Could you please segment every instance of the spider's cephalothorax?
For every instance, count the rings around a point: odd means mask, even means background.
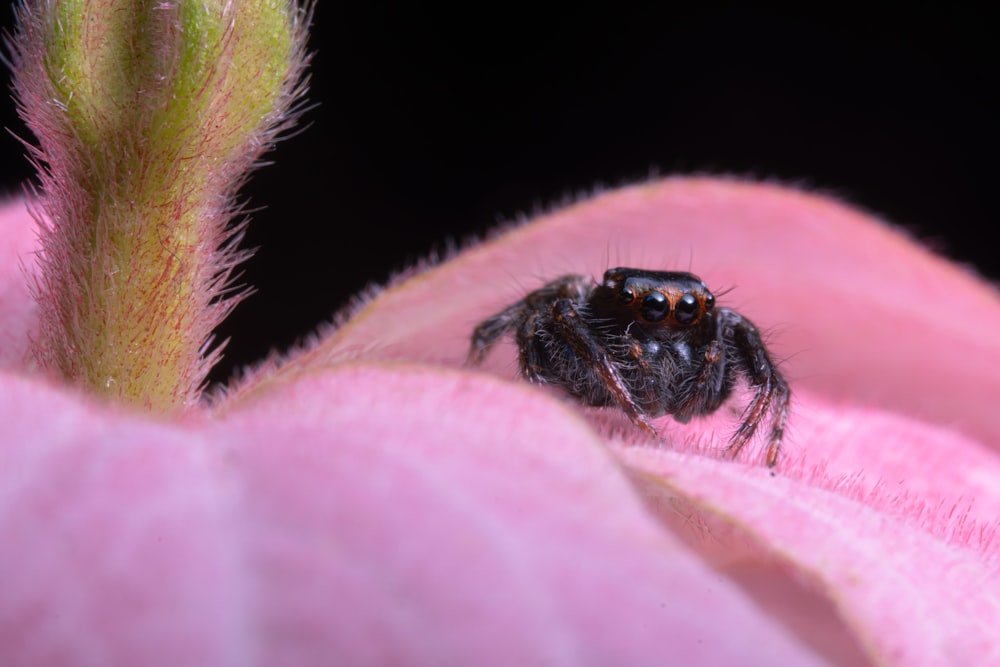
[[[682,272],[658,272],[624,268],[608,269],[599,285],[580,275],[567,275],[554,280],[477,325],[473,333],[469,361],[479,364],[492,345],[503,335],[513,331],[518,348],[521,372],[529,381],[557,386],[588,406],[619,406],[639,428],[658,435],[648,419],[669,413],[681,422],[716,411],[728,399],[739,376],[745,377],[753,394],[727,450],[735,456],[770,414],[771,426],[766,454],[767,466],[776,465],[789,408],[790,390],[769,355],[755,326],[735,310],[715,307],[715,298],[698,276]]]

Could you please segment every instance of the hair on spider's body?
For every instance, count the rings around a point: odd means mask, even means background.
[[[521,374],[531,382],[556,386],[587,406],[619,406],[638,428],[659,437],[649,419],[669,414],[681,422],[716,411],[729,398],[739,377],[745,377],[753,395],[726,450],[735,457],[770,415],[770,430],[765,460],[770,468],[777,462],[789,410],[790,390],[769,354],[756,327],[736,311],[715,306],[715,298],[700,278],[688,272],[663,272],[624,268],[609,269],[598,284],[581,275],[566,275],[552,281],[478,324],[472,335],[469,361],[478,365],[500,337],[512,332],[518,349]]]

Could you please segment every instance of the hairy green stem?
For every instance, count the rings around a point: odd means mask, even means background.
[[[28,0],[19,8],[17,32],[13,39],[14,87],[21,115],[39,140],[31,155],[40,167],[41,270],[35,288],[41,320],[34,353],[42,367],[113,400],[164,413],[195,402],[219,348],[206,355],[212,330],[236,303],[226,292],[232,267],[243,257],[232,250],[233,199],[248,170],[290,120],[289,108],[300,91],[308,7],[291,0]]]

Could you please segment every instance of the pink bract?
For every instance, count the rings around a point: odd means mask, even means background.
[[[615,191],[555,212],[389,287],[306,350],[257,370],[216,407],[165,424],[98,403],[36,375],[23,359],[34,322],[21,268],[33,248],[30,221],[17,203],[0,214],[0,419],[4,425],[0,457],[0,649],[5,664],[899,664],[990,664],[1000,660],[996,518],[1000,505],[999,415],[991,406],[998,391],[1000,304],[994,289],[869,217],[829,200],[783,188],[709,179],[673,179]],[[767,331],[795,392],[791,434],[774,476],[761,465],[758,446],[734,463],[720,455],[736,416],[729,411],[684,426],[661,420],[664,442],[648,442],[612,411],[585,410],[518,380],[510,344],[491,356],[484,372],[463,368],[469,331],[478,319],[553,276],[572,271],[598,275],[611,264],[693,270]],[[971,312],[980,324],[968,328],[953,314]]]

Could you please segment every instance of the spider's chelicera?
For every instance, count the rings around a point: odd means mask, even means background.
[[[658,437],[649,419],[671,413],[679,422],[714,412],[728,399],[739,376],[745,377],[753,395],[726,450],[735,457],[767,418],[771,417],[765,463],[772,468],[777,461],[789,409],[790,390],[769,354],[755,326],[735,310],[715,306],[715,298],[698,276],[683,272],[658,272],[616,267],[607,271],[599,284],[581,275],[566,275],[547,284],[477,325],[473,333],[469,362],[480,363],[493,344],[506,333],[513,332],[518,348],[521,373],[529,381],[558,387],[588,406],[619,406],[639,428]]]

